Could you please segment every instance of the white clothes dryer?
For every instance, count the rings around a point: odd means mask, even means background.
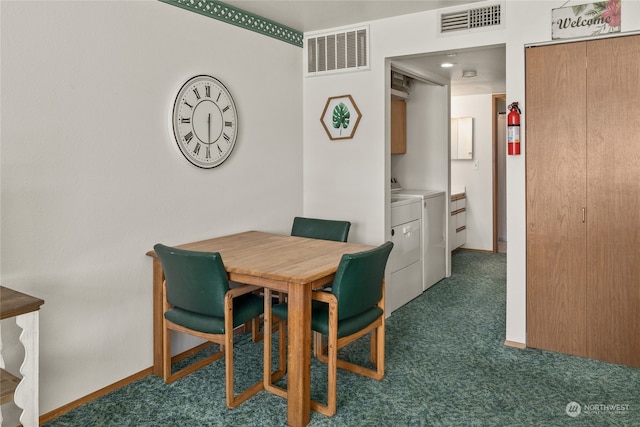
[[[391,195],[395,198],[419,198],[422,202],[422,241],[421,246],[422,252],[423,274],[423,291],[427,289],[442,279],[446,276],[446,214],[447,210],[446,193],[440,190],[414,190],[410,189],[394,188]]]

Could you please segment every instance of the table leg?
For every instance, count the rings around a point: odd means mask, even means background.
[[[15,390],[14,397],[14,401],[17,406],[22,409],[22,413],[20,417],[21,424],[26,427],[31,427],[39,425],[39,348],[39,311],[33,311],[28,313],[22,314],[16,317],[16,323],[22,330],[19,339],[24,347],[24,359],[19,371],[22,375],[22,379]]]
[[[290,285],[288,295],[288,371],[287,375],[288,391],[288,424],[293,427],[306,426],[310,420],[310,376],[311,354],[311,287],[302,285]]]
[[[164,278],[164,274],[159,259],[154,257],[153,260],[153,373],[159,377],[163,377],[163,333],[162,329],[163,309],[163,299],[162,290]]]

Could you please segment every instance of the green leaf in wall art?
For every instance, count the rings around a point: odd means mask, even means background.
[[[350,119],[350,113],[348,107],[341,101],[333,110],[332,121],[333,127],[340,130],[340,134],[342,134],[342,129],[347,129],[349,125]]]
[[[353,138],[359,123],[362,116],[356,104],[351,95],[342,95],[328,98],[324,110],[320,119],[323,126],[327,134],[331,140],[345,139],[349,139]]]

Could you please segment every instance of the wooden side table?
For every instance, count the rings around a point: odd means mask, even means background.
[[[37,426],[39,422],[39,413],[38,409],[39,397],[39,310],[44,300],[4,287],[0,285],[0,320],[15,317],[16,323],[22,330],[19,339],[25,350],[24,360],[20,368],[22,380],[4,370],[4,360],[1,352],[2,342],[0,334],[0,377],[1,383],[0,404],[14,401],[17,406],[22,409],[20,420],[24,427]],[[0,425],[2,422],[2,415],[0,411]]]

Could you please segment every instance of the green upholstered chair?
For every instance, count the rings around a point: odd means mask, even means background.
[[[322,219],[299,217],[295,217],[293,223],[291,234],[293,236],[305,237],[325,240],[329,240],[341,242],[346,242],[347,240],[351,223],[347,221],[343,221]]]
[[[295,217],[292,225],[291,236],[304,237],[324,240],[328,240],[342,242],[346,242],[348,237],[351,223],[348,221],[334,220],[300,217]],[[285,302],[286,296],[282,291],[274,295],[280,302]],[[258,331],[257,338],[259,340],[263,339],[263,333]],[[328,290],[331,286],[331,282],[324,287]],[[277,327],[277,322],[273,322],[273,328]]]
[[[321,219],[301,217],[295,217],[294,220],[291,233],[292,236],[304,237],[342,242],[347,242],[349,232],[351,223],[349,221]],[[329,290],[333,286],[329,283],[325,286],[325,290]]]
[[[315,354],[318,359],[328,364],[328,396],[326,406],[316,401],[311,401],[311,409],[331,417],[336,413],[337,387],[337,367],[351,371],[367,377],[379,380],[384,377],[384,274],[388,258],[393,246],[393,242],[387,242],[376,248],[358,253],[343,255],[337,270],[331,291],[313,291],[311,328],[314,332],[314,340]],[[370,359],[375,368],[362,366],[337,358],[337,350],[371,332],[370,351]],[[287,320],[288,312],[288,304],[279,304],[272,307],[265,307],[265,315],[267,323],[272,322],[271,317]],[[265,380],[265,387],[281,396],[286,396],[286,391]],[[271,336],[266,336],[265,341],[265,354],[271,354]],[[325,353],[322,344],[322,336],[328,336],[328,353]],[[268,362],[270,367],[270,358],[265,358],[265,370]],[[285,326],[280,325],[281,335]]]
[[[154,249],[161,263],[165,277],[163,293],[164,305],[163,331],[164,351],[163,377],[165,382],[170,383],[220,358],[225,356],[226,380],[226,403],[229,408],[234,408],[263,389],[263,380],[255,384],[236,396],[234,390],[233,345],[234,328],[247,322],[252,321],[253,331],[257,331],[257,319],[263,313],[264,305],[262,297],[254,293],[259,287],[245,285],[231,288],[220,253],[188,251],[157,244]],[[172,374],[170,330],[189,334],[220,345],[221,350]]]
[[[325,240],[343,242],[347,241],[351,223],[349,221],[335,220],[301,217],[294,217],[291,233],[291,236],[304,237]],[[279,292],[274,295],[279,302],[284,302],[286,298],[285,292]],[[279,365],[279,369],[275,374],[280,376],[286,372],[286,366],[281,362]],[[280,327],[280,342],[283,346],[284,338],[284,330]],[[260,340],[264,338],[263,332],[257,332],[256,339]],[[272,322],[272,331],[278,327],[278,322]],[[324,289],[329,290],[332,283],[328,283]],[[280,354],[280,361],[283,357],[281,351]]]

